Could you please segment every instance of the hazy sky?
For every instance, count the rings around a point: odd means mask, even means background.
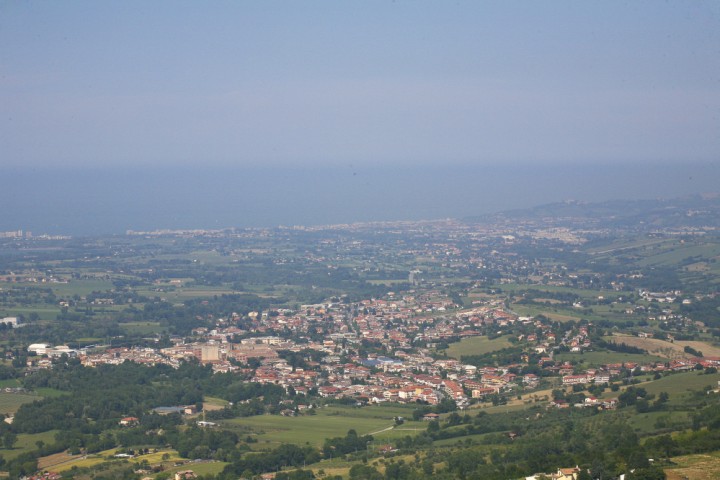
[[[716,1],[403,1],[36,1],[0,1],[0,165],[59,166],[114,165],[293,165],[298,166],[565,163],[720,161],[720,2]]]

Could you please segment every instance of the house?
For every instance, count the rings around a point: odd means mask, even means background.
[[[133,426],[138,424],[139,423],[139,419],[135,417],[124,417],[119,421],[119,425],[124,426]]]
[[[487,387],[485,388],[477,388],[472,390],[472,398],[482,398],[488,395],[490,395],[495,394],[499,392],[499,388],[493,388]]]
[[[537,473],[531,476],[525,478],[525,480],[537,480],[541,478],[547,478],[553,480],[577,480],[581,468],[577,467],[571,468],[559,468],[557,472],[548,474],[544,473]]]
[[[0,319],[0,323],[5,323],[5,324],[10,326],[13,328],[17,328],[18,326],[18,318],[16,317],[5,317],[2,319]]]
[[[589,383],[588,375],[564,375],[562,381],[563,385],[567,385],[584,384]]]
[[[29,354],[33,355],[34,354],[40,356],[45,355],[48,349],[50,348],[48,344],[43,343],[39,343],[37,344],[31,344],[28,348],[27,350]]]
[[[425,414],[422,418],[423,421],[434,421],[439,420],[440,416],[439,414],[433,413],[427,413],[429,414]]]
[[[576,466],[577,467],[571,468],[560,468],[557,473],[553,475],[554,480],[576,480],[580,472],[580,468]]]
[[[598,372],[597,374],[596,372],[594,379],[594,383],[600,385],[598,384],[609,383],[611,378],[611,377],[609,373],[602,373]]]
[[[613,409],[617,408],[618,400],[619,399],[612,398],[611,399],[607,399],[602,402],[602,405],[604,409]]]
[[[174,478],[176,480],[182,480],[193,479],[197,478],[197,475],[191,470],[185,470],[183,471],[179,471],[175,473]]]
[[[380,454],[385,455],[389,453],[392,453],[397,451],[397,450],[393,445],[387,444],[385,445],[379,446],[377,450]]]
[[[39,474],[28,477],[24,477],[29,479],[30,480],[59,480],[63,477],[58,473],[52,472],[44,472]]]

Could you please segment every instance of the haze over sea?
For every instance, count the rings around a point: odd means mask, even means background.
[[[35,233],[82,235],[121,234],[128,230],[180,229],[184,228],[269,227],[281,225],[317,225],[373,221],[457,218],[572,199],[591,202],[614,199],[653,199],[716,191],[720,182],[720,166],[716,163],[692,164],[642,164],[622,165],[617,163],[602,166],[574,165],[367,167],[346,166],[321,168],[278,167],[210,168],[191,167],[1,168],[0,200],[5,207],[0,219],[0,231],[23,229]]]

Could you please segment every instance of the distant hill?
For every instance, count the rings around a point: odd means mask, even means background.
[[[642,200],[617,200],[595,203],[581,202],[572,200],[548,204],[526,209],[511,210],[498,213],[469,217],[462,219],[468,223],[539,222],[557,226],[599,228],[628,228],[640,230],[651,230],[661,228],[690,228],[711,227],[720,228],[720,193],[694,195],[670,199]]]

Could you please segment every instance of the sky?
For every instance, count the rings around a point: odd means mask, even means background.
[[[706,1],[528,1],[286,0],[188,1],[0,0],[0,231],[28,229],[38,233],[97,234],[161,228],[209,228],[340,223],[356,221],[455,218],[570,199],[597,201],[609,199],[663,198],[718,190],[720,183],[720,1]]]
[[[17,1],[1,0],[0,13],[0,166],[37,168],[149,166],[160,167],[346,167],[352,169],[394,166],[591,165],[709,163],[720,162],[720,2],[714,1],[332,1]]]

